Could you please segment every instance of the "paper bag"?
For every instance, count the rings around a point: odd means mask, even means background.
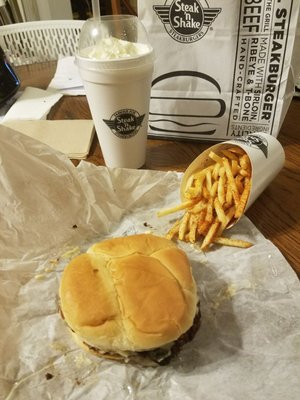
[[[300,0],[291,1],[285,0],[226,0],[155,0],[138,2],[138,13],[148,32],[156,55],[156,61],[152,86],[149,121],[149,131],[151,136],[203,140],[223,140],[246,135],[255,132],[267,133],[277,136],[293,95],[296,79],[300,72],[299,56],[300,50],[297,24]]]

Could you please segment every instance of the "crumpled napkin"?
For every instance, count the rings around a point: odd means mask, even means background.
[[[85,91],[83,85],[77,66],[75,64],[75,56],[70,56],[68,57],[62,57],[58,59],[57,66],[55,74],[48,87],[48,89],[59,91],[61,93],[67,95],[85,95]]]

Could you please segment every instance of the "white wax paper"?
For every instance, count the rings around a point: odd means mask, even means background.
[[[188,253],[200,294],[202,318],[202,325],[194,340],[185,346],[179,356],[166,367],[145,368],[102,360],[86,354],[73,342],[65,325],[57,312],[57,294],[62,270],[72,257],[87,248],[93,242],[110,237],[150,231],[155,234],[164,234],[174,216],[156,218],[156,211],[179,202],[179,186],[182,175],[178,173],[121,169],[111,170],[84,162],[75,168],[67,158],[41,143],[1,126],[0,131],[0,255],[0,399],[86,399],[90,400],[113,399],[138,399],[265,400],[300,399],[300,286],[297,276],[276,247],[261,234],[245,216],[231,231],[229,235],[253,241],[255,245],[250,250],[219,247],[205,254],[195,247],[185,244],[178,244]]]

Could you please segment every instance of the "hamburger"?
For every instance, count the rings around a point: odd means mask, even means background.
[[[148,234],[140,234],[131,236],[109,239],[92,245],[87,252],[76,257],[67,265],[63,272],[59,292],[61,314],[77,343],[87,351],[101,357],[120,361],[154,366],[167,364],[180,350],[184,343],[192,340],[200,325],[199,301],[196,286],[186,254],[171,241],[165,238]]]
[[[226,106],[221,94],[221,88],[218,82],[210,76],[199,71],[181,70],[176,70],[160,75],[155,78],[152,83],[152,87],[149,116],[149,122],[150,134],[154,136],[173,137],[179,137],[193,139],[198,139],[204,136],[210,136],[214,135],[220,123],[220,119],[225,115]]]

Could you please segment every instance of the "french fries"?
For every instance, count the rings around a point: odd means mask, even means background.
[[[185,198],[184,202],[171,208],[159,211],[157,215],[161,217],[181,210],[183,214],[170,229],[166,235],[170,239],[177,239],[192,243],[201,242],[201,248],[204,252],[209,249],[211,245],[215,244],[247,248],[253,244],[242,240],[223,237],[224,230],[238,220],[242,215],[245,209],[251,188],[251,164],[248,155],[239,146],[233,146],[223,150],[218,154],[212,151],[208,154],[211,162],[207,167],[201,170],[197,171],[188,179],[184,194]]]

